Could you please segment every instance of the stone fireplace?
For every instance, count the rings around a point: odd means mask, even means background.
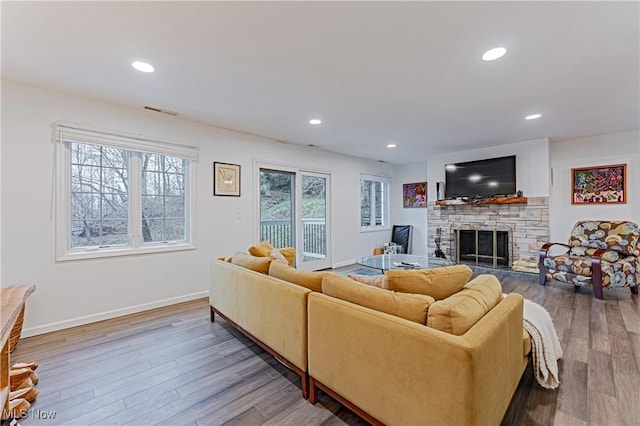
[[[548,197],[528,197],[509,204],[475,203],[438,202],[430,201],[428,207],[428,223],[427,228],[428,254],[433,255],[439,247],[449,259],[466,263],[497,267],[510,268],[535,272],[540,247],[549,240],[549,220]]]

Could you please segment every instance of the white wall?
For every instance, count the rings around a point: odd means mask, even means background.
[[[429,200],[436,200],[436,182],[445,180],[445,164],[485,159],[512,155],[516,155],[516,178],[517,188],[523,191],[524,196],[549,196],[549,142],[547,138],[508,144],[458,152],[449,153],[431,157],[427,160],[429,189],[428,188]]]
[[[2,275],[2,243],[1,245],[2,237],[2,226],[0,225],[0,288],[8,286],[9,285],[5,285],[1,279]],[[2,223],[2,174],[0,168],[0,224]],[[2,139],[0,136],[0,166],[2,163]],[[0,116],[2,107],[0,102]],[[2,125],[0,122],[0,133]],[[0,97],[1,95],[1,87],[0,89]]]
[[[254,191],[256,176],[253,166],[256,160],[331,171],[332,177],[333,265],[349,264],[358,257],[369,254],[380,238],[380,233],[359,233],[359,173],[393,176],[389,165],[275,142],[267,139],[221,129],[139,109],[120,106],[10,81],[2,81],[2,154],[1,158],[2,260],[1,282],[4,286],[31,282],[38,287],[27,303],[24,336],[44,332],[206,295],[208,290],[208,264],[210,259],[245,249],[258,240]],[[197,250],[191,251],[55,263],[54,218],[54,148],[51,124],[58,120],[163,139],[181,141],[201,148],[197,176]],[[212,197],[212,166],[213,160],[238,164],[242,166],[241,197]]]
[[[394,167],[393,172],[393,181],[391,187],[391,197],[390,197],[392,225],[397,224],[413,225],[412,244],[412,254],[427,254],[427,208],[403,208],[403,184],[408,183],[427,182],[427,165],[426,161],[422,161]]]
[[[550,200],[550,240],[556,242],[566,242],[574,223],[579,220],[596,219],[623,220],[630,220],[640,224],[640,198],[638,194],[640,187],[638,170],[640,149],[640,130],[627,132],[587,137],[551,143],[551,166],[552,172]],[[627,204],[605,205],[571,205],[571,168],[616,164],[627,163]]]

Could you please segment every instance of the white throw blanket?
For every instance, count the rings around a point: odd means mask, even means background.
[[[523,323],[524,329],[531,335],[534,374],[539,384],[545,388],[554,389],[559,386],[558,367],[557,360],[563,356],[563,352],[551,318],[548,312],[540,305],[532,301],[524,299],[524,318]]]

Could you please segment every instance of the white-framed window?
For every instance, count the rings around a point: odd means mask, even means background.
[[[381,230],[389,228],[389,196],[390,178],[371,175],[361,174],[360,179],[360,222],[362,231],[373,230]]]
[[[59,261],[189,249],[195,248],[195,182],[198,153],[196,148],[130,135],[63,123],[56,123],[56,257]]]

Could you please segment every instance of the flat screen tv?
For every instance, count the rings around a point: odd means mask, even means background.
[[[512,195],[516,193],[516,156],[512,156],[449,164],[445,164],[445,198],[450,199],[463,197],[474,198],[485,198]]]

